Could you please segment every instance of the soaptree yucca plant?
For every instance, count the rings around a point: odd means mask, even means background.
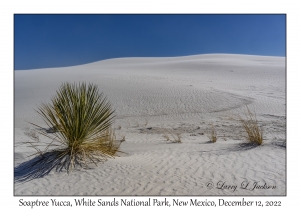
[[[39,142],[28,142],[30,146],[35,148],[37,152],[36,154],[38,158],[33,163],[33,165],[39,165],[41,172],[46,167],[54,168],[58,171],[65,169],[68,173],[78,166],[83,167],[88,167],[90,163],[95,164],[106,161],[109,158],[115,157],[119,150],[114,141],[115,137],[112,126],[114,115],[114,110],[112,110],[112,106],[98,89],[96,85],[91,84],[87,85],[84,83],[76,84],[64,83],[56,92],[50,103],[44,103],[36,110],[50,129],[46,129],[42,127],[32,123],[31,124],[37,127],[38,133],[51,139],[46,145],[45,150],[40,150]]]

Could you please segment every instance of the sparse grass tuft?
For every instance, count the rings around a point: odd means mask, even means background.
[[[145,127],[148,125],[148,120],[149,119],[145,118],[145,123],[140,123],[138,120],[134,120],[133,123],[130,123],[129,119],[128,121],[127,119],[127,124],[130,128],[131,126],[137,128],[142,126]]]
[[[168,134],[164,133],[163,135],[163,139],[164,138],[168,141],[170,141],[170,138]]]
[[[172,132],[165,130],[167,129],[162,129],[163,133],[163,138],[164,138],[168,141],[174,143],[182,143],[181,136],[181,134],[179,133]],[[170,137],[171,135],[171,139]]]
[[[256,113],[251,111],[248,107],[246,107],[247,109],[245,113],[245,117],[244,118],[239,115],[239,120],[247,134],[247,138],[250,143],[255,143],[253,144],[261,145],[263,142],[263,133],[262,129],[258,124],[257,118],[256,117]]]
[[[176,143],[182,143],[181,138],[181,134],[179,133],[175,133],[175,136],[173,142]]]
[[[88,168],[89,164],[95,164],[106,161],[109,158],[113,158],[119,150],[115,143],[115,134],[112,128],[114,113],[111,105],[102,94],[100,94],[96,85],[82,83],[78,85],[74,84],[64,83],[56,93],[56,96],[52,98],[51,103],[43,104],[38,108],[37,112],[43,119],[49,128],[55,128],[55,132],[49,132],[40,126],[30,123],[38,128],[38,133],[48,138],[52,141],[46,144],[45,150],[40,150],[38,142],[26,142],[37,151],[34,155],[39,156],[39,165],[50,165],[58,171],[66,169],[68,173],[78,166]],[[29,133],[29,135],[35,138],[34,134]],[[42,166],[39,170],[45,170]],[[51,157],[50,159],[45,157]]]
[[[211,142],[215,143],[217,140],[217,134],[214,126],[211,122],[211,127],[209,136],[207,137],[209,138]]]

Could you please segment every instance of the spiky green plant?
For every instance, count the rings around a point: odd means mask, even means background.
[[[66,169],[68,173],[78,165],[82,167],[87,167],[91,163],[97,164],[99,162],[103,162],[110,158],[115,156],[118,148],[114,142],[115,136],[112,127],[114,112],[111,105],[102,94],[100,94],[97,86],[92,84],[86,85],[84,82],[78,85],[74,84],[64,83],[56,92],[56,96],[52,98],[51,103],[44,103],[36,110],[43,119],[49,128],[52,128],[52,132],[32,123],[39,129],[39,133],[51,139],[44,150],[40,150],[38,145],[31,143],[29,144],[37,150],[36,154],[40,157],[38,160],[46,164],[50,164],[52,168],[56,167],[56,170]]]

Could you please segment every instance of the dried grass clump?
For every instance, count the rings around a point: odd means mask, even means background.
[[[164,138],[168,141],[172,143],[182,143],[181,136],[181,134],[179,133],[167,131],[166,129],[162,129],[163,133],[163,138]],[[171,135],[171,139],[170,137]]]
[[[35,148],[37,152],[35,154],[37,157],[33,164],[46,167],[49,165],[59,171],[66,169],[68,173],[78,166],[88,168],[90,163],[97,165],[97,163],[106,161],[109,158],[115,157],[119,149],[115,142],[115,135],[112,126],[114,116],[111,104],[105,98],[102,93],[100,94],[96,85],[91,84],[87,85],[84,83],[78,85],[74,84],[64,83],[56,93],[56,97],[52,98],[51,103],[41,105],[37,110],[38,114],[42,117],[49,128],[55,128],[55,132],[49,132],[40,126],[30,123],[38,128],[38,133],[49,138],[52,142],[48,143],[43,151],[39,149],[41,145],[39,142],[27,142],[31,147]],[[44,171],[43,167],[39,170]]]
[[[263,143],[263,132],[261,127],[259,126],[258,121],[256,117],[256,113],[251,111],[247,106],[246,109],[247,107],[244,118],[239,115],[239,120],[247,134],[247,140],[251,143],[255,144],[260,145]]]
[[[211,124],[211,126],[210,133],[208,137],[212,143],[215,143],[217,140],[217,134],[215,128],[213,124]]]

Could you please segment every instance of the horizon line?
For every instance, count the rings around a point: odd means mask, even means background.
[[[238,55],[251,56],[270,57],[286,58],[286,54],[285,56],[265,55],[251,54],[249,54],[227,53],[204,53],[200,54],[185,55],[171,56],[133,56],[115,57],[103,59],[98,60],[90,62],[80,64],[65,66],[61,66],[47,67],[33,68],[19,69],[15,69],[14,67],[14,71],[19,71],[34,70],[45,69],[60,68],[64,68],[73,67],[90,64],[103,61],[116,59],[129,58],[171,58],[184,57],[188,57],[204,55]]]

